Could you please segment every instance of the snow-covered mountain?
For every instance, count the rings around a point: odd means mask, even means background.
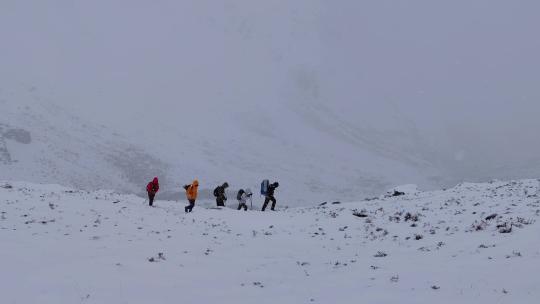
[[[2,112],[0,119],[0,157],[1,175],[5,178],[9,176],[14,180],[51,181],[84,189],[96,189],[103,188],[134,192],[139,192],[145,183],[147,174],[165,175],[166,165],[139,147],[128,143],[125,139],[103,126],[85,122],[49,100],[34,87],[12,87],[9,91],[3,90],[0,94],[0,105]]]
[[[184,132],[176,127],[169,127],[167,121],[144,124],[134,130],[124,130],[120,127],[100,125],[73,110],[56,104],[54,92],[47,92],[35,87],[16,85],[0,91],[0,105],[2,109],[0,147],[2,153],[0,178],[40,182],[54,182],[82,189],[116,189],[124,192],[141,193],[147,181],[154,176],[161,176],[165,198],[180,199],[181,185],[197,178],[201,179],[203,189],[210,189],[226,180],[235,188],[246,187],[257,189],[259,181],[265,178],[281,181],[278,197],[287,205],[313,204],[326,200],[353,200],[380,192],[396,184],[412,181],[433,188],[440,183],[440,163],[428,154],[423,155],[412,146],[425,144],[413,128],[402,127],[399,132],[364,129],[332,113],[332,108],[307,104],[297,107],[285,104],[261,112],[256,108],[226,112],[222,127],[216,130],[202,126],[200,132],[189,130]]]
[[[453,189],[421,193],[411,186],[397,188],[398,192],[355,203],[327,204],[306,208],[291,208],[275,212],[241,211],[230,209],[204,209],[199,201],[192,214],[183,213],[184,202],[158,201],[155,208],[148,207],[140,197],[107,191],[87,192],[59,186],[14,182],[0,182],[0,267],[3,279],[0,288],[2,303],[175,303],[179,301],[189,303],[346,303],[536,303],[539,296],[540,251],[538,245],[540,208],[539,179],[479,184],[461,184]]]
[[[1,1],[0,6],[0,35],[3,47],[0,59],[0,178],[61,184],[84,189],[112,189],[139,194],[147,181],[158,174],[163,180],[162,198],[180,199],[181,186],[197,177],[206,191],[226,180],[235,188],[256,188],[264,177],[282,182],[277,197],[285,205],[310,205],[327,200],[357,200],[399,184],[414,183],[425,189],[451,186],[463,181],[484,181],[493,179],[536,178],[540,171],[540,144],[535,138],[540,125],[539,60],[540,42],[527,34],[538,25],[538,2],[523,4],[482,0],[474,5],[452,1],[444,4],[364,2],[345,0],[335,5],[326,1],[302,0],[291,2],[232,0],[222,4],[214,1],[95,1],[86,2],[54,1]]]

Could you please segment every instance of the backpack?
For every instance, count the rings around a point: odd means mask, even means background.
[[[243,194],[245,193],[243,189],[240,189],[237,194],[237,200],[238,200],[240,201],[242,197]]]
[[[261,186],[261,195],[267,195],[269,186],[269,181],[270,180],[266,179],[262,181]]]
[[[217,187],[215,188],[213,193],[215,197],[218,197],[219,193],[218,195],[218,191],[219,187]]]

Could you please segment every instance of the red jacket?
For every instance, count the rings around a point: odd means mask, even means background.
[[[157,193],[159,190],[159,184],[158,179],[159,178],[155,177],[152,182],[148,183],[147,188],[147,192],[153,193]]]

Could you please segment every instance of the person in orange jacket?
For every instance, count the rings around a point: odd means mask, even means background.
[[[199,182],[195,179],[192,183],[191,185],[185,185],[184,188],[186,191],[186,196],[188,200],[189,204],[189,205],[185,207],[185,211],[186,213],[191,212],[195,204],[197,197]]]

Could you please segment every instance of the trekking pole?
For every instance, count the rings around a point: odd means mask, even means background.
[[[250,195],[250,203],[251,209],[249,210],[253,210],[252,202],[252,198]]]

